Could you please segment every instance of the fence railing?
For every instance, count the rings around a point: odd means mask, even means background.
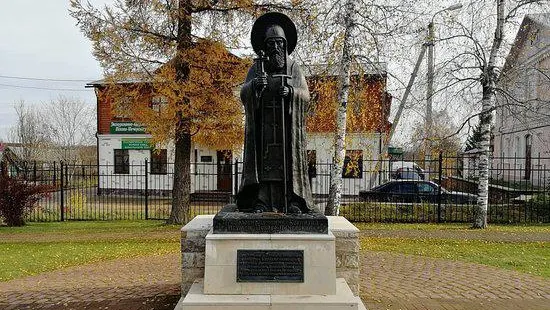
[[[384,160],[348,160],[343,172],[343,202],[339,214],[353,221],[414,222],[471,222],[474,215],[478,180],[477,159],[473,157],[440,156],[435,158],[409,159],[396,161]],[[56,162],[50,163],[24,163],[18,173],[29,182],[52,185],[52,189],[47,198],[40,201],[28,216],[28,220],[35,221],[143,219],[167,219],[171,211],[174,164],[168,163],[159,169],[146,162],[130,163],[123,171],[115,169],[114,165],[81,164]],[[514,157],[493,158],[490,173],[488,220],[493,223],[550,222],[550,196],[548,190],[550,174],[550,158],[539,157],[530,160],[530,167],[517,163],[522,159]],[[191,163],[191,215],[217,213],[223,206],[234,201],[234,197],[239,188],[243,163],[236,161],[232,164],[216,163]],[[310,163],[309,174],[315,203],[322,209],[328,198],[331,163],[325,162]],[[415,184],[414,190],[399,194],[373,194],[378,186],[396,180],[401,184],[406,183]],[[434,186],[430,193],[423,191],[418,183],[428,182]]]

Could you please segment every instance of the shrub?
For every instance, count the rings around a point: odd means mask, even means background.
[[[33,184],[17,178],[4,176],[0,178],[0,215],[8,226],[23,226],[25,223],[24,216],[30,212],[36,202],[49,195],[50,186]]]
[[[533,196],[532,202],[531,200],[527,205],[530,212],[531,221],[534,217],[538,221],[543,222],[547,222],[550,218],[550,194],[546,193],[539,193]]]

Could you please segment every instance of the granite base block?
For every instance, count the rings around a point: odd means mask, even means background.
[[[203,285],[202,278],[194,282],[188,294],[180,299],[175,310],[246,310],[340,310],[344,309],[355,310],[367,310],[359,297],[355,296],[346,283],[345,279],[336,279],[336,294],[332,295],[224,295],[209,295],[203,293]]]
[[[336,238],[335,242],[336,250],[336,257],[340,262],[340,267],[336,266],[336,276],[340,278],[345,278],[348,285],[357,297],[359,294],[359,268],[356,266],[345,266],[343,257],[352,255],[356,257],[358,262],[359,252],[359,245],[358,241],[359,235],[359,230],[343,217],[328,216],[329,229]],[[182,253],[205,253],[205,238],[207,234],[212,232],[213,220],[214,215],[199,215],[182,228]],[[196,278],[204,278],[204,264],[200,266],[194,265],[182,264],[182,296],[185,296]],[[193,240],[190,244],[185,240]],[[217,236],[225,236],[223,233]]]

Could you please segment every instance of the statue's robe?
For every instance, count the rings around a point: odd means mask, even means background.
[[[265,132],[261,133],[265,125],[265,105],[277,101],[281,102],[281,97],[276,95],[281,78],[273,78],[268,71],[268,84],[259,101],[257,97],[253,79],[259,75],[257,66],[253,65],[249,70],[247,77],[240,94],[245,110],[245,135],[243,173],[241,183],[237,197],[237,206],[240,211],[248,212],[253,211],[258,198],[260,183],[265,181],[264,165],[269,164],[269,159],[266,163],[264,151],[265,145],[262,141],[265,137]],[[286,83],[290,90],[290,94],[285,100],[286,154],[287,166],[288,194],[289,200],[298,204],[303,213],[313,210],[313,200],[308,175],[306,144],[306,130],[305,119],[310,97],[306,81],[302,71],[296,62],[287,57],[287,75],[291,76]]]

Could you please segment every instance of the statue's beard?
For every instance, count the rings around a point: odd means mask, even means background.
[[[283,69],[285,65],[285,54],[283,50],[274,50],[269,56],[269,62],[272,68],[275,69]]]

